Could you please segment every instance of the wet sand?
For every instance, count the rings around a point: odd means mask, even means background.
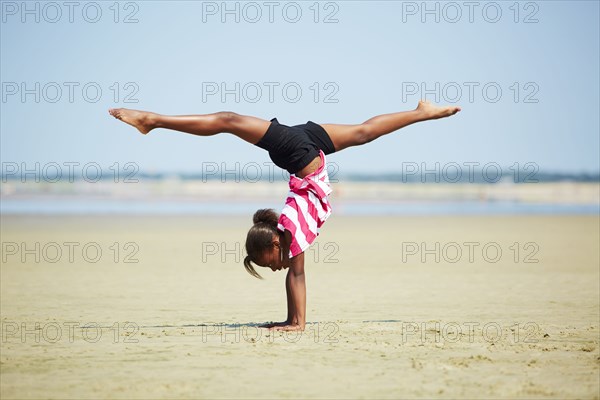
[[[2,330],[0,375],[2,398],[566,398],[599,399],[600,219],[596,216],[345,217],[334,215],[325,225],[318,240],[307,254],[307,329],[302,335],[267,332],[256,324],[285,318],[284,272],[262,271],[264,282],[250,277],[242,267],[243,245],[251,217],[2,216],[1,314]]]

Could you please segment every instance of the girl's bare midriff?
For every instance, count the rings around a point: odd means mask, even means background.
[[[315,158],[308,164],[308,165],[296,173],[296,177],[297,176],[302,179],[314,172],[318,170],[321,166],[321,160],[320,156]]]

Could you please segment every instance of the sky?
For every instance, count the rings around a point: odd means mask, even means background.
[[[408,2],[404,1],[256,2],[149,1],[45,2],[1,1],[0,76],[2,84],[0,154],[4,169],[8,162],[30,169],[36,163],[96,163],[104,169],[133,162],[142,172],[197,172],[214,162],[228,169],[246,163],[270,163],[267,152],[230,134],[202,137],[158,129],[145,136],[107,115],[108,107],[126,107],[173,115],[204,114],[227,110],[293,125],[307,122],[355,124],[380,114],[414,109],[421,97],[439,104],[461,105],[462,112],[451,118],[415,124],[370,143],[329,156],[342,173],[394,173],[410,162],[432,169],[437,164],[496,163],[504,167],[534,165],[545,172],[596,173],[600,170],[599,77],[599,1]]]

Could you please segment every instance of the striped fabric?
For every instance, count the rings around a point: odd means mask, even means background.
[[[290,190],[278,222],[278,229],[283,232],[287,229],[291,232],[292,240],[290,245],[289,258],[293,257],[305,251],[314,241],[318,235],[318,230],[331,214],[331,207],[327,197],[332,191],[330,186],[326,163],[325,154],[320,149],[320,155],[322,162],[321,168],[302,179],[293,174],[290,177],[289,186]]]

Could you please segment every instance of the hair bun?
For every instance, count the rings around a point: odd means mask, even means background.
[[[277,213],[272,209],[261,209],[256,211],[253,217],[253,223],[256,224],[261,223],[265,223],[274,227],[276,227],[278,222],[279,217]]]

